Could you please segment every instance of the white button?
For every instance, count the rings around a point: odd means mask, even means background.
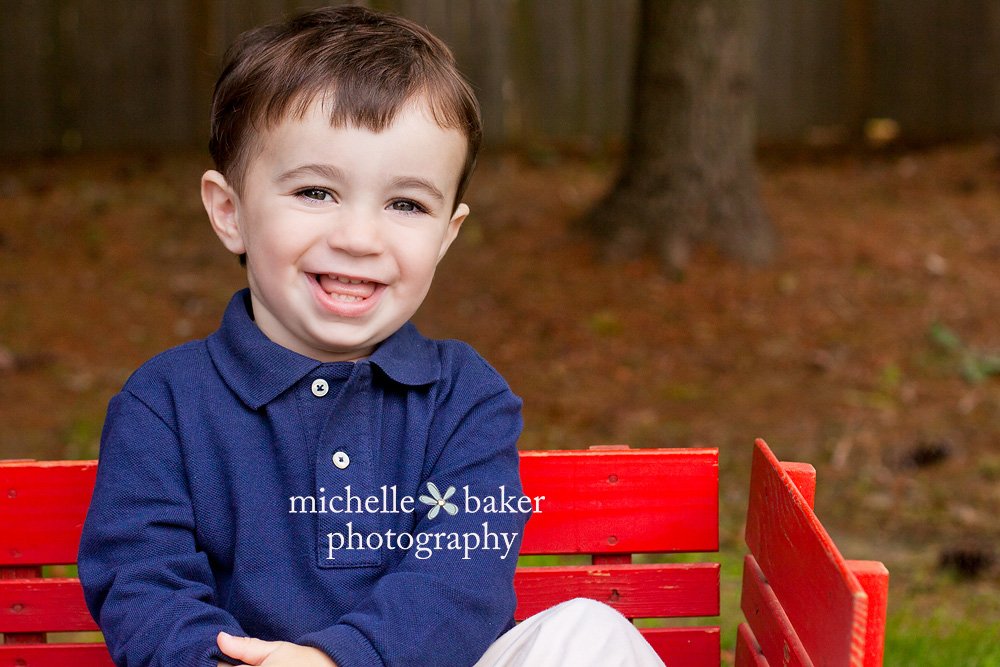
[[[337,468],[342,470],[347,468],[350,463],[350,459],[348,455],[344,452],[336,452],[332,458],[334,464]]]
[[[313,394],[318,397],[322,397],[326,395],[329,391],[329,386],[328,382],[324,379],[319,378],[313,381],[311,389]]]

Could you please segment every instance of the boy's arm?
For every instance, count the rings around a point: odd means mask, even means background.
[[[503,383],[502,391],[465,406],[455,405],[442,411],[452,416],[437,424],[436,443],[430,443],[428,453],[437,457],[427,481],[434,483],[442,497],[452,485],[456,490],[447,500],[453,508],[441,506],[432,518],[432,506],[416,501],[417,523],[413,531],[414,543],[398,566],[379,580],[371,594],[330,628],[301,637],[296,643],[318,647],[343,667],[414,667],[446,664],[458,666],[474,664],[497,637],[509,627],[516,604],[512,582],[527,512],[490,513],[472,512],[475,503],[465,497],[521,496],[516,443],[521,430],[520,401]],[[452,393],[451,402],[469,401]],[[421,541],[431,552],[417,548]]]
[[[233,659],[246,665],[284,667],[338,667],[329,657],[317,649],[280,641],[265,641],[254,638],[242,637],[234,637],[225,633],[220,633],[217,640],[220,649]],[[228,667],[229,663],[219,661],[216,667]]]
[[[81,538],[78,565],[88,607],[101,628],[115,664],[214,667],[223,656],[215,641],[220,631],[243,635],[237,620],[217,606],[215,584],[206,553],[198,550],[194,536],[194,519],[177,438],[168,425],[146,405],[126,391],[112,399],[104,427],[95,490]]]

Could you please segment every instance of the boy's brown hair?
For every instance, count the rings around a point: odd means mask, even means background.
[[[479,105],[471,88],[458,70],[454,58],[444,43],[425,29],[405,19],[355,6],[341,6],[308,12],[283,22],[247,31],[240,36],[226,54],[213,99],[209,148],[217,168],[239,193],[258,136],[290,114],[301,116],[314,100],[320,99],[334,126],[354,125],[377,133],[390,126],[399,110],[420,95],[426,100],[435,121],[443,128],[459,130],[467,137],[467,154],[453,207],[458,205],[471,177],[482,136]]]

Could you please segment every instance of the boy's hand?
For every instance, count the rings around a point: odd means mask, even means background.
[[[228,656],[249,665],[272,667],[338,667],[331,659],[318,649],[302,646],[288,642],[273,642],[247,637],[236,637],[221,631],[217,638],[217,643],[221,651]],[[219,667],[227,667],[221,661]]]

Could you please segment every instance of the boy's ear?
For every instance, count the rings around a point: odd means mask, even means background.
[[[201,181],[201,195],[204,206],[214,230],[226,248],[235,254],[244,254],[245,248],[237,217],[237,202],[238,198],[234,190],[220,172],[213,170],[208,170],[203,175]]]
[[[470,212],[469,207],[464,203],[460,203],[456,209],[449,222],[445,238],[442,244],[437,261],[440,262],[456,237],[462,224]]]

